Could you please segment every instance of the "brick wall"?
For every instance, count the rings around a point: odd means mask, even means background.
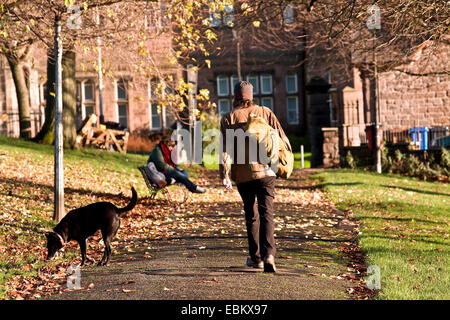
[[[397,71],[381,73],[379,78],[380,92],[381,121],[385,130],[399,128],[406,128],[418,126],[437,126],[450,125],[450,76],[445,74],[422,76],[416,76]],[[449,59],[450,47],[442,48],[433,54],[431,51],[426,51],[419,57],[417,61],[413,61],[408,65],[398,67],[410,73],[425,73],[438,72],[442,70],[449,70]]]

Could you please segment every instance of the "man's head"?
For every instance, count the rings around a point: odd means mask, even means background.
[[[237,101],[248,100],[252,101],[253,99],[253,88],[252,84],[246,81],[240,81],[238,82],[237,82],[234,88],[234,99]]]

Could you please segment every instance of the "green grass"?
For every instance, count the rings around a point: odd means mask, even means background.
[[[396,175],[380,175],[362,171],[340,170],[327,170],[317,175],[330,197],[341,210],[351,210],[356,218],[360,220],[361,226],[358,239],[363,251],[367,256],[367,265],[376,265],[380,268],[381,280],[381,290],[375,299],[450,299],[450,272],[449,263],[450,243],[449,239],[450,203],[450,186],[446,184],[425,182]]]
[[[115,152],[107,152],[97,149],[90,149],[71,150],[64,150],[64,160],[73,161],[85,161],[90,164],[96,166],[106,165],[109,169],[121,171],[134,169],[138,166],[145,164],[148,157],[147,155],[129,154],[122,154]],[[4,137],[0,136],[0,145],[3,150],[21,150],[30,154],[38,156],[44,155],[53,157],[54,151],[54,147],[52,146],[39,144],[24,140]]]
[[[203,159],[206,168],[209,169],[214,170],[218,170],[218,165],[219,157],[217,156],[205,155]],[[302,153],[298,152],[294,154],[294,168],[301,168],[301,154]],[[310,168],[311,166],[310,167],[311,152],[305,152],[304,155],[304,168]]]
[[[294,152],[294,168],[301,168],[301,154],[300,152],[296,152],[295,154]],[[305,152],[304,155],[304,168],[309,168],[311,167],[310,163],[311,157],[311,152]]]

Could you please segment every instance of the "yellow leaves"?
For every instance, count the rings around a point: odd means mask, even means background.
[[[205,31],[205,35],[209,42],[211,42],[218,39],[216,34],[210,29],[208,29]]]
[[[146,49],[145,44],[142,40],[140,43],[139,41],[139,48],[138,52],[140,55],[144,55],[145,56],[149,54],[148,50]]]
[[[260,21],[253,21],[253,26],[257,28],[259,28],[261,23]]]
[[[209,90],[207,89],[200,89],[199,92],[198,96],[197,94],[197,99],[202,100],[209,100]]]

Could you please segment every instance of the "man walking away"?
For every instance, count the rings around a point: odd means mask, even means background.
[[[228,190],[232,189],[231,180],[235,181],[239,193],[243,201],[245,214],[249,248],[249,256],[247,260],[247,266],[258,268],[264,268],[264,272],[276,272],[275,257],[276,250],[274,236],[274,217],[273,204],[276,173],[270,168],[270,164],[265,164],[250,161],[249,148],[249,143],[245,143],[245,147],[237,146],[236,139],[233,144],[234,150],[227,150],[226,137],[227,129],[237,130],[243,128],[246,124],[250,114],[262,117],[271,127],[277,130],[281,138],[289,150],[292,150],[288,139],[274,113],[268,108],[259,106],[253,103],[253,87],[248,81],[240,81],[235,85],[234,92],[233,111],[221,118],[221,128],[223,148],[222,159],[219,167],[222,183]],[[237,163],[238,152],[245,152],[245,163]],[[229,165],[232,159],[231,176],[229,176]],[[234,159],[229,158],[231,153]]]

